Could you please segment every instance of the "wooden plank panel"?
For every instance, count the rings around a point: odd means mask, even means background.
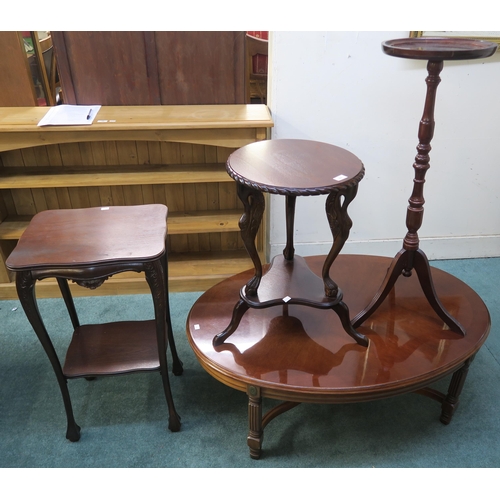
[[[160,145],[162,161],[162,164],[168,165],[169,164],[181,164],[181,158],[180,143],[174,142],[161,142]]]
[[[12,195],[12,190],[2,190],[1,193],[2,198],[5,208],[7,214],[10,215],[14,215],[16,214],[16,210],[14,202]]]
[[[217,182],[206,183],[207,197],[207,207],[211,210],[216,210],[220,209],[219,196],[219,186]],[[210,249],[212,251],[221,251],[221,238],[220,233],[209,233]],[[218,161],[217,156],[217,147],[211,146],[205,146],[205,161],[208,163],[215,163]]]
[[[93,165],[95,164],[94,159],[92,143],[84,142],[86,143],[79,143],[79,147],[83,165]]]
[[[28,167],[38,166],[37,165],[36,157],[35,155],[34,148],[26,148],[21,150],[21,154],[23,159],[22,165]]]
[[[144,141],[137,141],[136,143],[137,159],[137,164],[140,165],[150,165],[151,163],[150,159],[149,152],[148,142]]]
[[[0,197],[0,222],[4,220],[9,214],[4,198],[1,195]]]
[[[166,187],[163,185],[161,185],[157,184],[159,185],[154,185],[152,186],[153,196],[154,203],[157,203],[165,205],[168,207],[166,191]],[[173,210],[169,206],[169,211]]]
[[[15,207],[15,213],[18,215],[34,215],[36,212],[36,208],[31,189],[16,189],[11,192]]]
[[[219,191],[220,209],[225,210],[237,208],[237,199],[235,183],[231,184],[221,183],[219,185]],[[221,250],[234,250],[238,248],[238,241],[239,235],[232,233],[223,233],[221,236]]]
[[[48,205],[46,201],[45,194],[43,189],[32,189],[32,194],[35,207],[37,213],[48,209]]]
[[[112,206],[112,196],[110,186],[102,186],[90,187],[89,185],[88,189],[91,206]],[[88,143],[90,146],[90,150],[88,159],[90,162],[90,154],[94,165],[102,166],[106,165],[106,160],[105,143],[101,142],[96,142],[94,143]]]
[[[195,210],[200,211],[208,211],[208,199],[206,185],[205,183],[199,183],[197,184],[193,184],[194,192],[192,195],[195,200]],[[206,252],[211,251],[209,234],[202,232],[198,233],[198,243],[199,251]],[[197,163],[206,162],[206,147],[199,145],[193,145],[193,161]]]
[[[111,186],[111,190],[110,188],[111,193],[112,201],[111,205],[118,206],[123,206],[127,204],[126,201],[123,190],[123,186]]]
[[[35,158],[35,163],[37,166],[41,166],[41,167],[49,165],[49,158],[47,149],[44,145],[40,147],[32,148]]]
[[[144,32],[128,31],[106,32],[92,31],[82,32],[74,31],[52,32],[56,52],[61,60],[60,75],[63,91],[68,95],[67,102],[72,104],[133,105],[156,103],[150,94],[150,77],[147,65]]]
[[[59,147],[61,155],[62,163],[64,167],[73,166],[80,166],[84,165],[79,145],[78,143],[67,143],[65,144],[60,144]]]
[[[26,53],[19,32],[15,31],[2,31],[0,34],[0,87],[2,90],[0,93],[0,106],[37,106],[38,104]]]
[[[113,200],[111,188],[110,186],[103,186],[98,188],[99,192],[99,201],[100,199],[99,205],[102,206],[112,206],[113,204]]]
[[[154,193],[152,185],[142,185],[142,192],[143,200],[144,204],[151,204],[155,203]],[[164,204],[166,203],[161,203]]]
[[[161,143],[149,141],[147,142],[140,141],[144,144],[147,144],[148,149],[148,153],[149,163],[147,164],[160,164],[164,163],[162,160],[162,154]]]
[[[174,185],[165,185],[164,190],[166,198],[166,205],[170,212],[181,212],[185,211],[184,196],[183,185],[176,184]],[[170,245],[170,251],[176,253],[181,253],[188,252],[190,249],[187,235],[173,235],[169,237]]]
[[[139,186],[123,186],[123,194],[125,199],[128,205],[139,205],[144,204],[142,189],[140,185]]]
[[[71,203],[72,208],[77,209],[82,208],[86,208],[90,207],[90,202],[88,193],[86,187],[72,187],[67,189],[70,197]]]
[[[117,165],[118,163],[118,154],[116,144],[114,141],[106,141],[104,143],[105,165]]]
[[[159,80],[161,92],[161,104],[167,104],[186,105],[191,104],[230,104],[246,102],[244,77],[245,73],[245,47],[244,32],[234,31],[179,31],[161,31],[155,33]]]
[[[204,161],[204,150],[200,160],[200,157],[199,145],[195,151],[196,146],[191,144],[180,144],[181,160],[181,164],[186,165],[190,165],[194,163],[199,163],[199,161]],[[183,184],[183,190],[182,190],[184,201],[183,206],[183,210],[188,211],[196,211],[196,189],[195,184]],[[199,238],[197,234],[187,234],[187,243],[189,251],[194,252],[200,251]]]
[[[48,145],[50,146],[46,146],[46,149],[48,157],[48,165],[52,167],[62,167],[63,164],[62,159],[61,152],[59,146],[60,145]]]
[[[125,166],[133,165],[137,167],[138,172],[140,172],[140,168],[138,166],[138,156],[137,143],[134,141],[118,141],[116,142],[119,161],[119,164]],[[123,186],[123,194],[128,205],[139,205],[144,203],[141,185],[143,181],[130,185]]]
[[[99,187],[87,187],[86,190],[88,194],[89,204],[90,207],[102,206],[101,200],[100,189]],[[106,206],[109,204],[105,204]]]
[[[13,282],[14,275],[6,267],[5,262],[7,258],[10,254],[16,245],[16,241],[12,240],[0,241],[0,283],[5,284]],[[15,283],[12,283],[12,289],[15,294],[15,298],[17,298],[17,294],[15,286]]]
[[[98,165],[106,165],[106,160],[105,147],[103,142],[91,142],[93,143],[88,143],[91,147],[92,156],[93,160],[93,164]]]
[[[118,157],[118,165],[138,165],[136,141],[116,141],[116,145]]]
[[[60,208],[57,194],[57,190],[54,188],[44,188],[43,191],[47,206],[47,209],[58,209]]]
[[[56,191],[58,201],[60,209],[68,209],[72,208],[71,200],[68,188],[62,187],[64,188],[58,188]]]

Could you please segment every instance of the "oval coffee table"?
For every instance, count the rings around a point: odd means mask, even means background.
[[[397,281],[388,297],[359,329],[369,340],[369,347],[363,347],[347,336],[339,334],[343,329],[339,317],[333,312],[300,305],[281,305],[260,310],[251,309],[242,317],[238,327],[229,340],[218,346],[212,345],[213,335],[226,326],[231,317],[235,296],[253,274],[253,269],[227,279],[204,293],[193,306],[187,321],[187,337],[203,369],[220,382],[248,394],[249,430],[247,441],[252,458],[260,458],[264,428],[270,420],[300,403],[341,403],[370,401],[416,391],[441,402],[441,421],[446,424],[450,422],[457,405],[470,364],[487,337],[490,329],[490,317],[484,302],[470,287],[446,272],[432,268],[432,273],[436,289],[445,307],[454,314],[466,330],[466,336],[456,336],[435,313],[425,297],[416,276]],[[358,313],[375,293],[391,262],[391,258],[370,256],[340,255],[333,264],[332,268],[353,314]],[[453,373],[447,395],[428,387],[432,383]],[[325,256],[305,257],[310,269],[320,275]],[[285,401],[262,417],[262,397]]]

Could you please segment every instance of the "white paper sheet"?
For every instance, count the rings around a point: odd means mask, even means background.
[[[63,104],[50,108],[43,118],[39,121],[38,126],[88,125],[92,124],[97,114],[101,107],[101,105],[65,105]]]

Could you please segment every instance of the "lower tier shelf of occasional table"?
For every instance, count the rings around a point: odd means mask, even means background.
[[[99,324],[84,325],[76,328],[67,351],[63,371],[64,375],[69,378],[88,377],[117,374],[140,371],[154,371],[160,368],[155,320],[146,321],[128,321]]]

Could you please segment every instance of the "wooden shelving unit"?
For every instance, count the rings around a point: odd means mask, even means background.
[[[238,222],[243,210],[236,194],[235,182],[225,172],[225,161],[232,151],[246,144],[267,138],[268,130],[274,125],[265,105],[212,105],[208,106],[134,106],[102,107],[97,118],[106,122],[98,122],[86,127],[36,127],[47,108],[0,108],[0,300],[17,298],[13,277],[5,267],[5,261],[34,214],[47,209],[162,203],[169,207],[168,232],[170,291],[187,291],[204,290],[233,274],[253,267],[239,236]],[[148,291],[146,281],[134,273],[126,273],[112,278],[91,294],[144,293]],[[60,296],[55,281],[47,280],[37,284],[38,297]],[[265,231],[263,227],[259,236],[259,251],[265,256]],[[71,284],[75,296],[89,294],[86,289]]]

